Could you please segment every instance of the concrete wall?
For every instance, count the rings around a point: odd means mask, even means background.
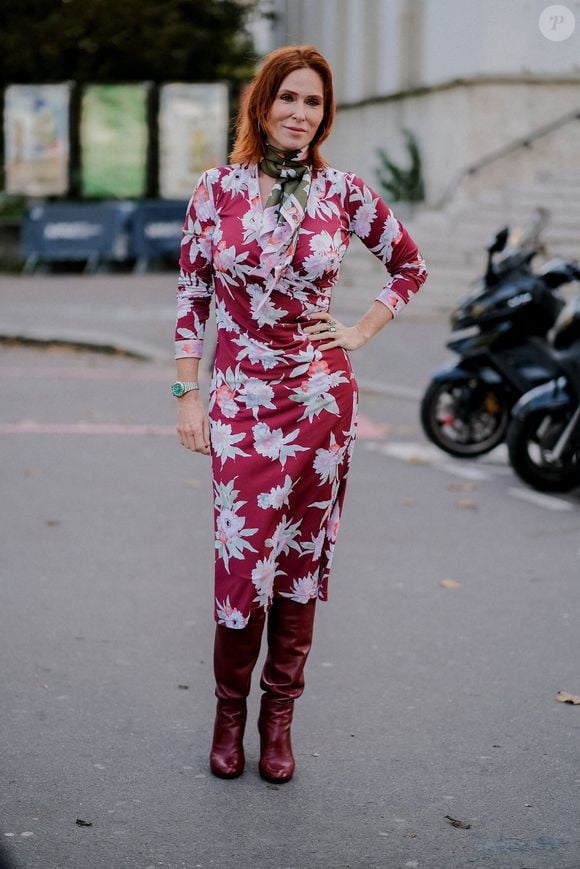
[[[437,204],[459,171],[494,150],[574,109],[580,111],[578,85],[570,83],[476,82],[358,107],[344,108],[339,112],[333,132],[324,147],[324,155],[334,166],[361,174],[370,185],[376,185],[377,148],[383,147],[396,162],[405,165],[408,161],[401,129],[410,128],[418,139],[422,155],[429,205]],[[462,184],[463,196],[472,196],[487,188],[533,179],[540,172],[553,172],[558,168],[578,168],[580,164],[580,119],[539,140],[531,149],[520,150],[500,160]]]
[[[375,185],[376,149],[383,146],[397,162],[407,162],[401,129],[412,129],[420,144],[429,204],[437,203],[455,176],[474,161],[568,112],[580,109],[580,0],[566,0],[566,6],[576,14],[576,31],[564,42],[552,42],[539,31],[538,19],[549,0],[265,0],[280,16],[271,36],[271,44],[313,43],[321,50],[333,66],[339,110],[335,129],[325,148],[326,157],[335,165],[358,172],[370,183]],[[579,121],[550,136],[530,150],[505,158],[463,185],[462,194],[469,196],[487,187],[528,179],[558,166],[575,167],[580,164],[578,141]]]
[[[540,14],[549,4],[548,0],[265,0],[265,4],[279,15],[279,22],[272,32],[272,44],[313,43],[327,56],[335,72],[337,103],[348,103],[396,93],[420,86],[430,87],[460,78],[508,76],[575,77],[580,81],[580,0],[567,0],[566,5],[577,16],[576,32],[564,42],[552,42],[541,34],[538,24]]]

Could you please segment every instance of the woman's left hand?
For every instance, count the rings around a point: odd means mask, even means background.
[[[319,345],[319,350],[324,350],[339,347],[349,351],[358,349],[367,342],[358,326],[346,326],[335,319],[328,312],[316,312],[309,315],[308,319],[316,321],[314,324],[304,327],[303,331],[307,334],[311,340],[328,342]]]

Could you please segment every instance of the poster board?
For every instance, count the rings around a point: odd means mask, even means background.
[[[70,83],[47,85],[11,85],[6,88],[4,113],[5,161],[5,184],[7,194],[39,197],[65,195],[69,186],[69,157],[70,153],[69,130],[70,97],[71,89]]]
[[[227,155],[229,112],[228,107],[228,86],[224,83],[195,84],[173,83],[162,86],[160,93],[159,116],[159,190],[161,198],[178,199],[188,199],[199,176],[206,169],[226,163]]]
[[[82,95],[80,133],[81,157],[81,194],[86,197],[142,197],[146,190],[148,139],[147,110],[149,84],[122,85],[93,85],[86,87]]]

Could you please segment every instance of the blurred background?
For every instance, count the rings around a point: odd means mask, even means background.
[[[0,195],[0,265],[6,269],[33,269],[44,262],[78,261],[92,269],[106,266],[145,270],[153,264],[174,264],[183,207],[201,170],[226,161],[240,96],[262,56],[280,44],[313,43],[327,56],[334,70],[338,111],[335,129],[324,151],[332,165],[358,173],[388,199],[419,236],[431,266],[432,287],[443,308],[481,260],[481,241],[501,224],[524,221],[539,204],[553,212],[545,243],[556,242],[561,255],[576,255],[580,215],[579,199],[580,107],[577,95],[580,64],[573,12],[580,13],[580,2],[550,8],[541,0],[443,0],[173,0],[115,3],[111,0],[23,0],[18,5],[5,0],[0,38],[0,78],[4,93],[3,191]],[[346,263],[356,274],[373,272],[372,258],[356,259],[357,247]],[[563,17],[548,13],[551,8],[568,10]]]

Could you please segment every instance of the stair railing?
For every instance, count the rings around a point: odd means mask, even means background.
[[[576,120],[580,120],[580,110],[574,110],[549,123],[537,128],[525,136],[516,138],[511,142],[499,148],[493,150],[476,161],[468,165],[458,172],[448,185],[437,204],[437,208],[442,208],[449,203],[466,177],[475,175],[485,167],[509,154],[522,149],[531,147],[535,141]]]

